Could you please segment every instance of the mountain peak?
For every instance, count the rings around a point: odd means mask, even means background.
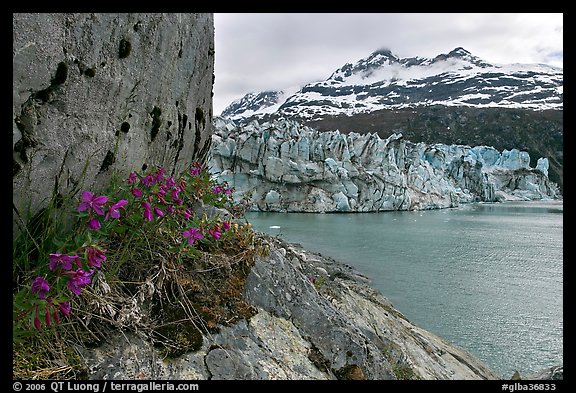
[[[463,57],[472,56],[472,54],[468,51],[461,47],[457,47],[448,53],[448,56],[453,57]]]
[[[298,91],[272,97],[251,97],[236,108],[227,108],[223,114],[235,119],[257,117],[261,115],[272,116],[291,116],[309,120],[317,120],[328,116],[351,115],[382,110],[410,108],[435,105],[485,108],[490,107],[527,109],[532,110],[563,109],[563,70],[551,66],[528,64],[491,65],[462,47],[457,47],[450,51],[432,58],[415,57],[399,58],[388,48],[381,48],[354,63],[348,63],[338,69],[326,80],[307,84]]]
[[[447,54],[441,54],[435,57],[432,61],[432,63],[445,60],[452,58],[455,59],[459,59],[477,66],[482,68],[491,67],[494,65],[490,64],[475,56],[472,53],[461,47],[457,47],[451,51]]]
[[[380,56],[393,58],[397,58],[392,52],[390,49],[386,48],[381,48],[371,53],[370,58],[377,56]]]

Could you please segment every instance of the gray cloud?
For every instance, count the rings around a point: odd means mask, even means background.
[[[338,68],[347,63],[353,63],[380,48],[387,48],[400,57],[433,57],[459,47],[463,47],[478,57],[493,63],[543,63],[563,67],[563,14],[517,14],[503,13],[495,14],[425,13],[303,13],[273,14],[257,13],[220,14],[215,13],[215,62],[214,113],[218,114],[231,102],[250,92],[265,90],[278,90],[326,79]]]

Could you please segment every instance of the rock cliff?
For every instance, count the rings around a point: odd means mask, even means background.
[[[213,14],[103,13],[16,13],[13,17],[13,202],[22,217],[33,215],[55,198],[61,205],[69,195],[85,189],[99,190],[110,182],[113,167],[121,176],[145,166],[161,165],[169,172],[183,170],[192,160],[205,158],[210,145],[214,59]]]
[[[371,212],[391,210],[416,210],[454,207],[462,203],[481,201],[491,202],[509,200],[553,199],[559,197],[558,187],[547,178],[548,162],[546,158],[539,159],[536,168],[531,168],[529,153],[515,149],[500,151],[488,146],[476,146],[412,143],[396,133],[383,140],[376,134],[341,133],[337,131],[322,132],[290,120],[282,120],[260,124],[256,121],[244,126],[238,126],[233,121],[218,117],[214,121],[215,128],[209,162],[210,170],[219,178],[234,187],[239,198],[250,191],[253,208],[266,211],[311,212]]]
[[[262,380],[293,379],[316,380],[339,379],[497,379],[501,378],[480,361],[461,349],[410,322],[383,296],[368,285],[366,277],[352,267],[303,249],[299,245],[286,243],[277,238],[266,236],[263,241],[269,245],[269,255],[259,257],[247,277],[244,292],[245,299],[256,308],[257,314],[230,326],[221,326],[218,333],[205,335],[198,351],[190,351],[172,359],[163,359],[143,333],[126,332],[112,336],[109,341],[97,348],[82,350],[82,358],[86,360],[89,379],[223,379]]]

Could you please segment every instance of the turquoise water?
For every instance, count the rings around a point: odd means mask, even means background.
[[[373,286],[385,296],[412,322],[469,351],[505,378],[510,378],[516,369],[524,373],[563,363],[563,201],[533,201],[490,204],[469,204],[458,208],[437,210],[344,214],[277,213],[247,213],[247,217],[256,230],[279,236],[287,241],[299,243],[309,250],[321,253],[352,265],[371,278]]]

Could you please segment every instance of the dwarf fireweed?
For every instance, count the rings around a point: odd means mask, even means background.
[[[58,325],[63,317],[71,317],[74,298],[82,296],[83,292],[92,282],[97,270],[106,270],[107,264],[115,262],[106,254],[113,239],[116,244],[127,236],[137,236],[145,231],[150,234],[173,233],[168,238],[175,242],[176,249],[193,257],[198,255],[198,247],[216,247],[218,242],[232,235],[230,222],[217,217],[198,217],[194,211],[200,205],[209,205],[225,209],[233,207],[232,190],[227,184],[221,184],[214,181],[204,165],[194,162],[180,177],[167,176],[164,168],[158,167],[147,173],[131,172],[124,183],[105,195],[99,195],[86,190],[82,192],[74,213],[78,218],[75,230],[70,241],[47,256],[47,269],[38,268],[32,283],[22,291],[19,301],[14,303],[14,320],[25,323],[39,331],[43,328]]]

